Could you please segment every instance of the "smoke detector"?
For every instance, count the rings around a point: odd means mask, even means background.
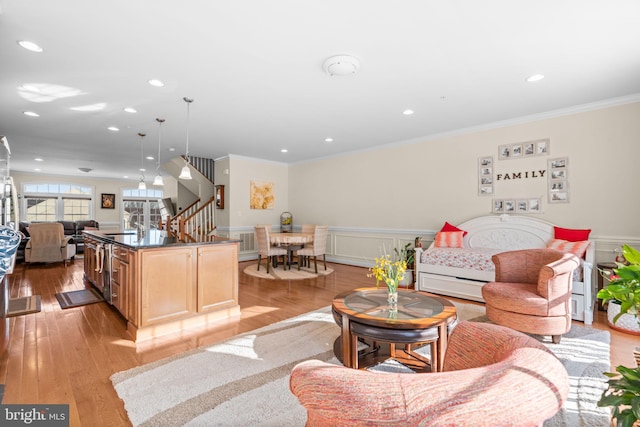
[[[332,76],[343,76],[355,74],[358,71],[360,64],[359,60],[357,58],[347,55],[337,55],[329,58],[324,62],[323,67],[326,73]]]

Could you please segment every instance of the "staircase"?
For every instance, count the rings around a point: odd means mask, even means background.
[[[176,237],[179,241],[186,242],[198,242],[210,240],[214,238],[214,232],[216,227],[214,222],[215,202],[215,197],[211,197],[204,202],[199,198],[194,202],[173,217],[168,216],[165,222],[160,221],[159,228],[167,231],[169,236]],[[190,166],[206,178],[213,186],[214,166],[214,161],[210,159],[190,156]]]

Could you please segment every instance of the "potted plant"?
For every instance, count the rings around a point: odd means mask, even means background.
[[[608,272],[601,272],[610,281],[607,286],[598,292],[597,298],[602,299],[603,303],[609,301],[608,314],[610,325],[615,328],[628,332],[640,334],[640,251],[626,244],[622,248],[622,253],[628,264],[621,263],[617,262],[618,268],[613,269],[613,275]]]
[[[616,368],[617,373],[604,373],[609,379],[607,383],[609,387],[603,393],[597,404],[600,408],[609,406],[613,407],[612,414],[612,418],[616,420],[616,427],[632,427],[640,418],[640,366],[633,369],[622,366]]]
[[[408,287],[414,283],[414,277],[413,270],[414,272],[415,249],[411,247],[411,243],[407,243],[402,249],[394,248],[394,252],[396,256],[397,260],[405,262],[406,266],[406,271],[403,279],[400,283],[401,286]]]

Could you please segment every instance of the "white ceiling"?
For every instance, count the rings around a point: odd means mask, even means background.
[[[232,1],[192,0],[183,2],[164,0],[0,0],[0,135],[7,135],[12,151],[12,170],[113,178],[139,178],[140,142],[137,132],[146,132],[144,154],[158,156],[158,117],[166,119],[162,130],[163,161],[185,152],[188,109],[182,97],[192,97],[189,142],[190,154],[214,159],[230,154],[291,163],[420,138],[461,129],[640,93],[640,1],[635,0],[449,1],[413,0]],[[356,75],[331,78],[321,67],[326,58],[339,54],[354,55],[361,63]],[[71,91],[56,89],[48,102],[39,102],[23,85],[71,87]],[[45,48],[41,54],[21,49],[17,40],[29,40]],[[536,83],[526,83],[526,77],[539,72],[547,77]],[[157,89],[146,82],[153,78],[162,80],[166,86]],[[96,111],[74,111],[74,107],[99,106]],[[136,115],[122,111],[128,105],[138,109]],[[23,116],[24,111],[38,112],[39,118]],[[154,170],[155,160],[144,162],[147,170]],[[108,132],[107,126],[119,126],[120,132]],[[413,109],[416,114],[403,116],[404,109]],[[87,175],[77,168],[92,168]]]

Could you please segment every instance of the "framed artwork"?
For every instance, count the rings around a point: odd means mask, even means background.
[[[525,199],[493,199],[492,206],[492,212],[495,213],[542,213],[541,208],[541,198],[529,198]]]
[[[494,162],[492,156],[485,157],[480,157],[478,164],[478,193],[480,196],[489,195],[493,195],[494,173]]]
[[[568,203],[569,201],[568,161],[568,157],[563,157],[561,158],[548,159],[548,170],[547,174],[548,178],[548,199],[549,203]]]
[[[521,143],[500,145],[498,149],[499,160],[503,160],[516,159],[526,157],[549,155],[550,142],[549,138],[544,139],[529,141]]]
[[[272,182],[268,182],[250,181],[250,209],[273,209],[275,204],[274,185]]]
[[[217,209],[224,209],[224,185],[215,185],[215,205]]]
[[[115,194],[103,193],[101,195],[101,208],[106,209],[115,209]]]

